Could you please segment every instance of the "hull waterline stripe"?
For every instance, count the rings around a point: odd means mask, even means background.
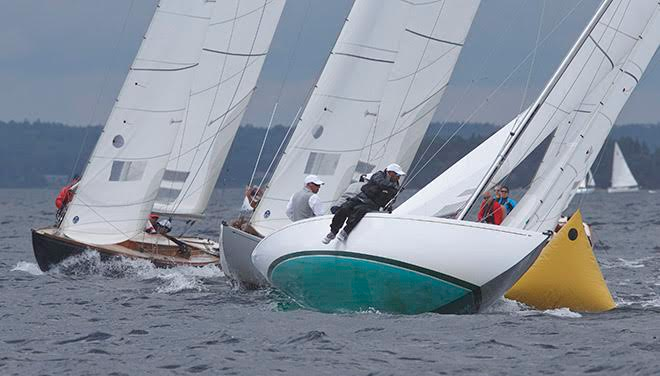
[[[273,269],[281,263],[289,259],[307,256],[322,256],[343,257],[368,260],[390,265],[433,277],[451,283],[469,290],[475,295],[475,300],[479,302],[481,301],[480,287],[460,279],[435,271],[415,265],[387,258],[359,253],[344,251],[302,251],[285,255],[278,258],[270,264],[267,274],[270,280]]]

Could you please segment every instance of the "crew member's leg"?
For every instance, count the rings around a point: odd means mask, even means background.
[[[342,204],[339,208],[334,215],[330,226],[331,230],[331,233],[336,235],[339,231],[344,225],[345,221],[349,218],[354,208],[358,203],[352,200],[349,200]]]
[[[354,207],[352,211],[347,220],[346,226],[344,226],[344,230],[348,236],[349,234],[368,212],[374,211],[376,210],[369,205],[363,204],[359,204]]]

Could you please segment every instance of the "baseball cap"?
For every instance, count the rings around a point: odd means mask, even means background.
[[[398,164],[394,163],[390,164],[386,167],[387,172],[388,171],[391,171],[401,176],[406,174]]]
[[[315,184],[316,185],[322,185],[325,183],[316,175],[309,175],[304,179],[305,185],[311,183]]]

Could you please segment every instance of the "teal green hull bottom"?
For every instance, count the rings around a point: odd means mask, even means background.
[[[269,278],[272,284],[305,308],[328,313],[371,311],[400,314],[417,314],[429,312],[448,313],[474,313],[478,311],[480,302],[480,291],[478,287],[457,279],[426,269],[392,260],[346,252],[340,255],[336,253],[332,255],[312,252],[303,252],[275,261],[269,272]]]

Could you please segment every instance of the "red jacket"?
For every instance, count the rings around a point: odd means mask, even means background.
[[[74,194],[74,193],[71,189],[77,182],[76,183],[75,181],[62,188],[57,197],[55,201],[55,204],[57,209],[61,209],[69,203],[70,203],[73,198]]]
[[[489,223],[492,224],[499,225],[503,222],[504,216],[503,211],[505,210],[497,201],[493,200],[486,209],[486,201],[484,200],[481,204],[478,214],[477,218],[479,222]]]

